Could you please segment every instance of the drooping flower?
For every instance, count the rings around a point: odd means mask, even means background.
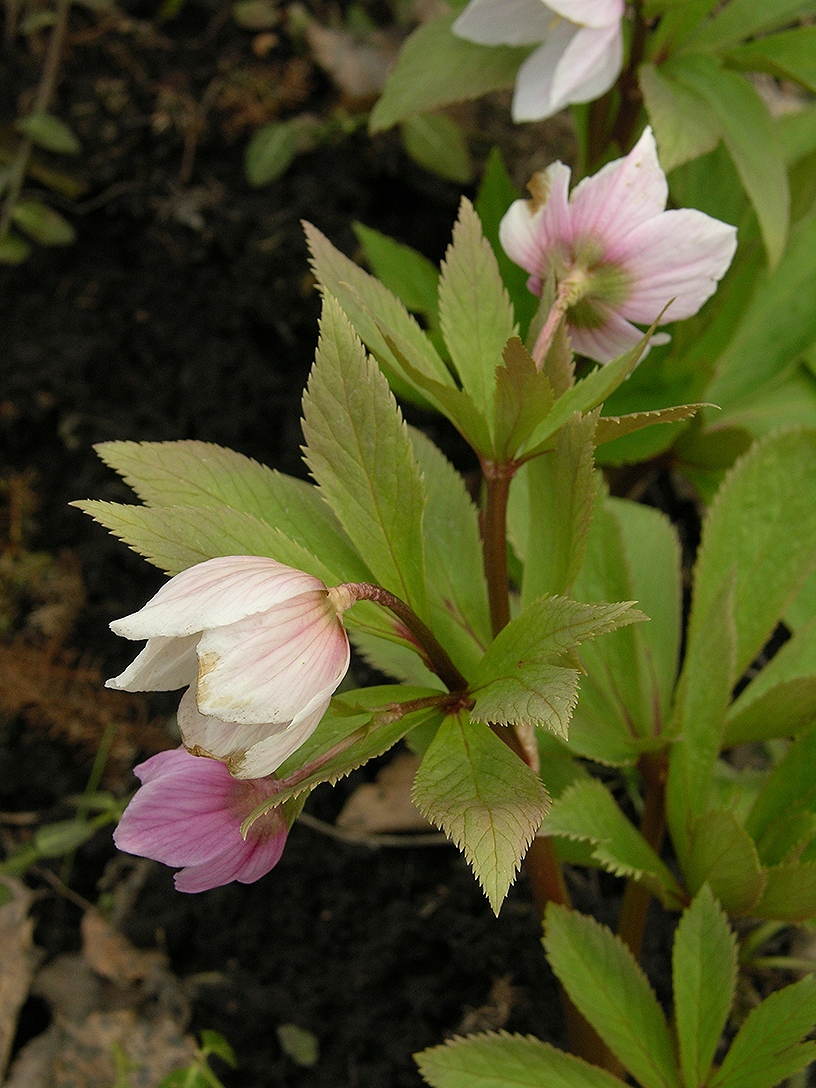
[[[500,241],[509,258],[530,273],[529,289],[540,294],[544,280],[553,275],[574,350],[598,362],[607,362],[633,347],[644,335],[631,322],[649,325],[659,317],[662,324],[693,315],[711,295],[729,266],[736,248],[736,229],[695,209],[665,210],[669,187],[659,163],[653,133],[648,126],[629,155],[605,165],[598,173],[581,181],[568,198],[570,169],[558,161],[534,177],[529,187],[534,199],[514,201],[500,224]]]
[[[245,840],[239,831],[243,820],[272,793],[272,783],[265,779],[239,781],[232,777],[224,764],[213,759],[197,758],[182,748],[159,753],[136,767],[134,772],[142,783],[127,807],[113,836],[119,850],[162,862],[171,867],[184,867],[173,878],[178,891],[199,892],[236,881],[250,884],[267,873],[279,862],[288,832],[281,813],[274,808],[252,824]]]
[[[139,611],[110,624],[114,633],[130,639],[147,639],[147,645],[126,670],[108,682],[109,687],[133,691],[187,689],[178,709],[178,724],[185,747],[195,754],[224,760],[235,778],[260,778],[271,773],[313,733],[349,665],[349,641],[339,615],[355,600],[344,585],[329,590],[319,579],[265,557],[235,556],[207,560],[176,575]]]
[[[451,27],[457,35],[480,44],[530,45],[542,43],[522,64],[518,70],[512,107],[514,121],[530,121],[549,117],[570,104],[591,101],[609,90],[620,72],[622,63],[622,41],[621,22],[625,6],[624,0],[547,0],[546,4],[539,0],[472,0]]]

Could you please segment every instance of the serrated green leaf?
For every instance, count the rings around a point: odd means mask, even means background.
[[[574,1005],[596,1030],[616,1056],[644,1088],[679,1088],[680,1084],[673,1045],[663,1013],[645,976],[626,946],[605,927],[589,917],[550,902],[546,912],[544,944],[550,963]]]
[[[712,111],[721,130],[723,140],[757,215],[769,263],[772,267],[777,264],[785,246],[788,231],[790,196],[781,145],[767,109],[752,85],[739,74],[723,69],[713,57],[701,54],[687,54],[666,64],[666,72],[705,101]]]
[[[769,867],[766,871],[766,884],[761,898],[753,909],[754,916],[763,919],[785,922],[800,923],[813,919],[816,914],[816,860],[799,864],[785,864]]]
[[[816,780],[812,771],[816,763],[816,729],[811,729],[795,741],[768,777],[757,797],[745,822],[745,829],[757,842],[762,854],[762,842],[777,820],[790,818],[804,812],[816,814]]]
[[[671,872],[636,828],[624,815],[605,786],[598,779],[586,779],[567,788],[554,802],[541,827],[542,834],[566,837],[590,842],[594,845],[593,856],[603,867],[617,875],[633,878],[644,885],[670,909],[676,909],[686,901],[685,894]]]
[[[597,409],[584,416],[574,415],[558,432],[555,450],[530,461],[525,474],[528,490],[530,536],[525,551],[525,566],[522,587],[522,606],[545,594],[568,594],[583,562],[595,503],[594,436],[599,414]]]
[[[371,133],[384,130],[414,114],[454,102],[474,97],[512,85],[518,68],[530,51],[529,47],[481,46],[456,36],[450,31],[457,12],[427,23],[412,34],[403,46],[396,65],[370,117]]]
[[[10,265],[15,266],[24,262],[32,252],[29,244],[17,235],[7,231],[0,238],[0,265]]]
[[[816,26],[805,26],[764,37],[758,41],[750,42],[730,51],[727,55],[727,62],[734,67],[754,71],[768,72],[777,78],[794,80],[812,91],[816,90]]]
[[[442,265],[439,286],[439,308],[442,331],[454,365],[464,388],[480,411],[489,418],[492,414],[497,368],[500,364],[506,343],[517,331],[512,307],[500,276],[495,256],[483,234],[479,218],[470,202],[462,198],[453,237]]]
[[[717,359],[715,377],[706,392],[706,398],[728,410],[752,394],[764,391],[770,381],[792,364],[816,340],[816,299],[810,288],[816,277],[816,212],[801,222],[793,232],[779,266],[765,279],[761,280],[744,315],[738,321],[733,337]]]
[[[360,223],[353,223],[353,229],[364,251],[366,259],[376,277],[412,312],[421,314],[428,322],[431,328],[439,329],[438,302],[439,270],[418,251]]]
[[[716,117],[702,98],[666,75],[661,69],[651,64],[642,64],[638,71],[639,84],[657,143],[659,159],[664,172],[668,173],[676,167],[709,152],[716,146],[721,136],[721,129]]]
[[[814,12],[813,0],[731,0],[729,4],[716,6],[716,13],[713,18],[700,24],[683,44],[683,51],[692,48],[699,50],[718,50],[729,47],[758,34],[792,22],[800,15]]]
[[[505,725],[534,726],[547,728],[560,738],[567,740],[569,723],[578,698],[579,670],[534,660],[519,662],[512,675],[498,677],[483,682],[474,687],[472,692],[475,700],[471,713],[474,720]]]
[[[706,1083],[721,1035],[724,1031],[735,993],[737,973],[736,939],[709,888],[706,884],[682,917],[675,933],[672,960],[674,1002],[681,1071],[686,1088],[695,1088]]]
[[[316,359],[303,400],[305,457],[321,491],[379,583],[408,603],[421,618],[428,619],[422,523],[425,500],[424,487],[405,424],[385,379],[372,359],[368,357],[335,299],[326,294]]]
[[[472,181],[473,165],[467,141],[461,128],[453,119],[443,114],[423,113],[412,114],[401,122],[402,143],[406,153],[412,160],[425,169],[457,184],[466,185]]]
[[[668,423],[682,421],[690,418],[705,405],[699,404],[688,404],[669,408],[657,409],[650,411],[633,413],[621,416],[601,416],[598,421],[595,437],[595,446],[600,446],[641,430],[646,427],[661,426]],[[605,463],[617,463],[613,451],[604,451]]]
[[[816,537],[816,430],[797,429],[770,435],[754,444],[727,476],[705,520],[695,571],[695,591],[689,630],[690,643],[696,639],[714,600],[733,571],[735,576],[733,613],[736,626],[736,654],[732,681],[737,679],[757,655],[816,563],[813,541]]]
[[[709,1083],[711,1088],[772,1088],[816,1058],[816,1043],[800,1041],[811,1032],[816,1021],[816,976],[810,976],[773,993],[747,1015],[722,1064]]]
[[[56,211],[39,201],[30,199],[16,201],[11,210],[11,218],[15,225],[33,239],[43,245],[69,245],[75,241],[76,233],[70,223]]]
[[[497,454],[501,461],[510,461],[536,427],[547,415],[552,407],[554,398],[553,389],[546,374],[538,369],[519,338],[514,336],[507,341],[502,353],[503,364],[497,367],[495,374],[494,441]]]
[[[289,121],[271,123],[263,126],[255,132],[246,148],[244,163],[244,170],[248,183],[256,188],[269,184],[284,174],[294,160],[299,150],[299,142],[296,126]]]
[[[67,124],[57,117],[46,112],[35,112],[17,119],[14,124],[15,130],[26,136],[39,147],[55,153],[76,154],[81,151],[81,145],[73,132]]]
[[[712,810],[694,819],[689,828],[689,842],[687,858],[683,866],[689,888],[695,894],[707,882],[716,897],[728,913],[735,916],[751,914],[759,900],[766,883],[766,876],[762,869],[754,842],[731,812]]]
[[[545,1085],[549,1088],[620,1088],[621,1081],[609,1073],[534,1037],[501,1033],[455,1038],[415,1055],[420,1072],[431,1088],[541,1088]]]
[[[477,512],[461,476],[433,443],[421,432],[410,429],[414,453],[423,475],[427,497],[423,526],[425,538],[427,572],[433,629],[460,669],[468,676],[492,640],[492,634]]]
[[[424,816],[442,828],[462,851],[473,869],[496,915],[549,805],[549,798],[541,780],[484,724],[473,721],[463,712],[446,718],[424,756],[414,782],[413,800]]]

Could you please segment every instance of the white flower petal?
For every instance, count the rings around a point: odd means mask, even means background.
[[[194,682],[198,671],[198,663],[195,648],[200,636],[194,633],[186,638],[160,637],[150,638],[144,648],[122,673],[106,682],[106,687],[125,691],[169,691],[188,686]]]
[[[623,47],[620,20],[607,26],[582,28],[572,39],[558,62],[552,77],[550,91],[551,103],[555,111],[571,104],[586,102],[599,97],[612,87],[622,67]]]
[[[318,696],[292,722],[285,730],[258,742],[248,748],[243,756],[237,756],[230,761],[230,771],[237,779],[251,779],[264,777],[276,771],[284,761],[304,743],[317,727],[328,707],[331,699],[331,692],[326,695]]]
[[[571,231],[567,196],[571,169],[558,161],[536,177],[536,187],[550,190],[546,202],[537,206],[535,201],[517,200],[510,207],[500,223],[499,236],[502,247],[510,259],[537,278],[543,279],[549,262],[548,253],[554,245],[569,239]]]
[[[531,121],[550,117],[562,107],[563,103],[554,102],[552,90],[554,76],[558,65],[570,43],[580,30],[579,26],[560,19],[546,35],[541,46],[524,61],[518,69],[511,112],[514,121]]]
[[[187,569],[174,577],[138,612],[113,622],[110,626],[114,633],[130,639],[152,638],[158,636],[186,636],[205,629],[232,623],[245,617],[268,609],[299,594],[325,588],[319,579],[265,557],[245,556],[231,556],[211,559]]]
[[[235,753],[242,753],[249,747],[273,733],[280,732],[288,727],[289,722],[273,724],[261,723],[251,726],[228,722],[201,714],[197,707],[193,690],[189,689],[182,697],[177,713],[177,721],[182,740],[186,748],[223,761],[230,759]]]
[[[643,333],[610,309],[603,324],[595,327],[577,327],[570,324],[568,330],[574,351],[600,363],[608,363],[635,346],[643,338]]]
[[[590,27],[597,27],[606,26],[615,22],[619,23],[624,13],[625,4],[623,0],[548,0],[548,5],[552,10],[571,22]]]
[[[552,10],[539,0],[472,0],[452,25],[453,32],[459,36],[479,44],[492,45],[498,44],[515,45],[535,44],[545,38],[556,16]]]

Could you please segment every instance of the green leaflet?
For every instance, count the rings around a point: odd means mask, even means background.
[[[432,329],[439,331],[438,298],[439,273],[436,267],[418,251],[360,223],[354,223],[353,229],[364,250],[366,259],[378,279],[412,312],[421,314]]]
[[[697,817],[690,823],[688,852],[683,867],[689,889],[695,894],[706,882],[730,915],[749,915],[753,913],[765,886],[767,877],[761,866],[753,840],[737,821],[733,813],[713,810]]]
[[[534,430],[552,409],[554,398],[553,388],[546,374],[538,370],[519,338],[514,336],[503,347],[501,364],[495,370],[494,418],[495,422],[494,444],[495,458],[500,461],[510,461],[524,444]]]
[[[816,91],[816,27],[805,26],[775,34],[730,50],[727,57],[729,64],[751,71],[767,71],[778,78],[794,80],[812,91]]]
[[[423,112],[409,115],[400,123],[403,146],[408,156],[425,169],[460,185],[467,185],[472,181],[474,168],[467,139],[461,127],[450,117],[442,113],[438,114]]]
[[[549,798],[541,780],[483,723],[471,721],[466,711],[446,717],[424,755],[414,783],[413,800],[424,816],[442,828],[463,852],[483,888],[493,910],[497,914],[526,852],[549,806]]]
[[[714,149],[721,136],[721,130],[716,118],[703,99],[691,90],[682,86],[654,64],[642,64],[638,71],[639,83],[657,144],[661,166],[667,174],[676,167]]]
[[[373,359],[368,357],[337,302],[326,294],[316,359],[303,400],[304,413],[305,457],[321,491],[379,583],[408,603],[421,618],[428,619],[422,529],[425,494],[418,466],[414,458],[407,429],[385,379]]]
[[[793,22],[798,16],[816,11],[813,0],[732,0],[727,5],[717,7],[717,13],[709,20],[696,27],[683,44],[683,52],[690,48],[711,51],[727,48],[760,33]]]

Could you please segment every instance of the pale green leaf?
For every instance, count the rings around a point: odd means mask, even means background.
[[[695,894],[707,882],[716,897],[728,913],[735,916],[752,914],[767,882],[753,841],[731,812],[712,810],[696,818],[690,825],[688,855],[683,867],[689,889]]]
[[[715,116],[705,101],[692,91],[669,77],[659,68],[651,64],[642,64],[638,71],[639,84],[657,145],[660,163],[665,173],[714,149],[721,136],[721,128]]]
[[[529,47],[481,46],[454,35],[450,29],[456,12],[425,24],[413,33],[402,48],[398,61],[370,118],[371,132],[381,131],[419,112],[430,110],[449,103],[475,97],[512,85],[518,68],[530,51]]]
[[[201,1047],[209,1054],[215,1054],[233,1068],[237,1067],[237,1059],[234,1050],[227,1040],[217,1031],[210,1029],[202,1029],[200,1033]]]
[[[46,112],[34,112],[16,120],[13,126],[16,130],[26,136],[39,147],[55,153],[76,154],[81,150],[81,146],[71,128],[63,121],[57,117]]]
[[[424,816],[442,828],[463,852],[474,871],[496,915],[549,805],[547,792],[540,780],[486,725],[470,720],[465,711],[446,718],[425,754],[414,781],[413,800]]]
[[[772,685],[764,682],[763,670],[754,682],[745,689],[729,710],[726,719],[723,747],[727,748],[739,744],[790,736],[807,728],[816,721],[816,675],[793,676]],[[753,684],[763,681],[755,691],[751,691]]]
[[[812,0],[732,0],[726,5],[716,5],[716,14],[709,20],[700,24],[684,43],[683,49],[716,50],[727,48],[756,35],[794,22],[799,15],[816,13],[816,6]]]
[[[745,822],[746,831],[756,840],[762,853],[762,841],[775,823],[781,818],[788,819],[801,813],[816,813],[816,777],[813,770],[816,765],[816,729],[812,729],[796,740],[770,774],[757,797]]]
[[[506,343],[517,331],[512,306],[501,279],[494,253],[483,234],[479,218],[469,201],[462,198],[459,214],[441,270],[439,289],[439,308],[442,331],[454,365],[464,388],[483,415],[492,416],[497,367],[501,364]]]
[[[542,825],[541,832],[545,834],[592,842],[593,856],[603,867],[619,876],[632,878],[643,884],[670,909],[677,908],[685,901],[685,894],[671,872],[636,828],[625,816],[605,786],[598,779],[586,779],[567,788],[554,802]]]
[[[39,201],[30,199],[16,201],[11,210],[11,218],[15,225],[33,239],[43,245],[68,245],[74,242],[77,234],[71,224],[62,216],[53,209]]]
[[[816,1020],[816,974],[774,992],[748,1014],[719,1069],[709,1082],[710,1088],[772,1088],[816,1058],[816,1043],[800,1041],[812,1031]]]
[[[0,238],[0,265],[19,265],[27,259],[31,252],[31,247],[26,241],[7,230]]]
[[[494,442],[497,455],[503,461],[511,460],[532,432],[551,410],[554,398],[553,388],[546,374],[538,370],[519,338],[514,336],[508,341],[503,350],[503,364],[496,369],[494,422],[495,431]]]
[[[701,404],[689,404],[617,416],[600,416],[594,438],[597,447],[648,427],[659,426],[688,419],[705,406]],[[616,463],[616,458],[607,456],[606,463]]]
[[[546,912],[544,944],[550,963],[574,1005],[602,1037],[612,1051],[644,1088],[679,1088],[680,1084],[673,1044],[663,1013],[645,976],[622,941],[592,918],[551,903]]]
[[[431,672],[418,653],[416,647],[361,629],[355,626],[350,632],[351,640],[356,650],[369,665],[389,678],[413,685],[432,687],[436,686],[445,691],[444,686],[437,675]],[[348,620],[354,618],[352,613],[347,613],[343,616],[347,626],[352,627]]]
[[[725,916],[714,899],[709,887],[704,885],[689,909],[685,911],[675,932],[672,960],[674,1002],[681,1071],[686,1088],[695,1088],[706,1083],[721,1035],[724,1031],[735,993],[737,972],[736,940]]]
[[[259,187],[269,184],[284,174],[294,160],[299,150],[299,142],[296,126],[289,121],[267,123],[255,132],[246,149],[244,163],[245,174],[250,186]]]
[[[621,1081],[609,1073],[534,1037],[499,1033],[449,1039],[445,1044],[428,1049],[415,1056],[421,1075],[432,1088],[543,1088],[621,1088]]]
[[[471,689],[475,700],[470,715],[477,721],[507,725],[532,725],[549,729],[560,738],[567,740],[569,723],[578,698],[579,670],[534,660],[519,661],[511,675],[501,676],[475,684]]]
[[[444,114],[423,113],[412,114],[401,122],[401,130],[403,146],[409,158],[425,169],[460,185],[466,185],[471,182],[473,174],[473,163],[465,136],[460,126],[451,118]]]
[[[812,91],[816,91],[816,26],[805,26],[768,36],[741,46],[729,52],[727,58],[729,65],[753,71],[765,71],[780,79],[794,80]]]
[[[303,400],[306,460],[322,492],[379,583],[409,604],[420,617],[428,619],[422,528],[425,493],[405,423],[384,378],[372,358],[368,357],[336,301],[326,294],[316,359]]]
[[[767,868],[766,873],[767,878],[763,894],[751,913],[759,918],[783,922],[800,923],[806,922],[816,917],[816,861],[810,861],[802,864],[783,864]]]
[[[439,272],[435,265],[416,250],[360,223],[354,223],[353,228],[364,251],[366,259],[376,277],[412,312],[422,314],[431,327],[438,328],[438,290]]]

